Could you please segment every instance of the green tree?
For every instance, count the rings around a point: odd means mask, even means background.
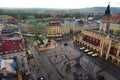
[[[66,18],[73,18],[73,15],[69,14],[64,14],[63,17]]]
[[[111,35],[114,34],[114,30],[110,30],[109,32]]]
[[[118,30],[117,29],[116,34],[120,35],[120,30]]]

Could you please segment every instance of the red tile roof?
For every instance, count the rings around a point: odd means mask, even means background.
[[[16,51],[23,50],[24,49],[24,45],[23,44],[22,39],[0,39],[1,44],[0,48],[0,52],[6,53],[5,52],[15,51],[16,49]]]
[[[58,22],[51,22],[50,21],[49,26],[60,26],[60,23]]]

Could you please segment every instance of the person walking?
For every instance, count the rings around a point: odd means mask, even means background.
[[[57,59],[57,54],[55,56]]]

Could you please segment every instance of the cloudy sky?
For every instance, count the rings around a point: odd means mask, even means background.
[[[15,8],[57,8],[61,9],[65,8],[63,9],[70,8],[82,8],[89,7],[102,6],[106,7],[109,2],[111,3],[109,4],[113,7],[120,7],[120,0],[0,0],[0,7]]]

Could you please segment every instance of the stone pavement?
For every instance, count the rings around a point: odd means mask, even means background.
[[[86,79],[94,80],[93,77],[92,73],[89,72],[89,70],[86,70],[89,68],[85,69],[87,68],[84,69],[82,65],[81,67],[83,68],[77,70],[74,65],[77,63],[75,59],[78,57],[82,57],[82,55],[78,54],[76,54],[76,53],[73,48],[72,48],[68,46],[69,47],[62,46],[61,47],[57,47],[56,50],[55,48],[53,52],[55,53],[49,54],[48,55],[48,59],[50,62],[54,67],[61,77],[61,80],[75,80],[73,79],[78,80],[88,80]],[[70,64],[70,69],[69,71],[67,65]],[[79,62],[81,65],[82,61],[81,63],[79,59]],[[74,77],[77,75],[77,78]],[[74,74],[75,72],[75,76]]]
[[[34,54],[35,60],[36,58],[37,63],[39,66],[40,70],[42,74],[46,79],[47,80],[55,80],[59,79],[59,76],[55,70],[51,65],[46,57],[44,53],[40,53],[33,47],[31,47],[31,50],[37,54]],[[55,76],[56,74],[56,78]]]
[[[35,79],[33,80],[37,80],[37,68],[36,63],[34,59],[30,59],[29,61],[28,59],[30,71],[31,75],[31,79],[29,80]]]
[[[82,68],[79,70],[78,70],[73,66],[77,63],[75,59],[81,55],[82,54],[80,54],[74,50],[74,45],[72,45],[68,44],[71,46],[64,46],[63,43],[59,43],[61,44],[57,44],[59,45],[53,49],[51,49],[43,51],[36,50],[34,47],[30,47],[32,52],[36,53],[34,55],[34,56],[36,63],[40,66],[38,67],[42,70],[40,70],[43,76],[48,80],[83,80],[87,79],[88,76],[90,77],[92,76],[87,75],[91,73],[90,72],[83,68]],[[34,74],[34,69],[33,72]],[[79,62],[80,64],[80,61]]]
[[[52,51],[55,53],[53,53],[49,55],[48,54],[48,59],[50,62],[54,67],[59,74],[61,76],[62,80],[74,80],[74,78],[72,74],[72,73],[69,72],[68,74],[66,71],[66,63],[69,63],[67,62],[71,63],[71,67],[72,66],[76,63],[74,60],[70,60],[71,58],[75,58],[73,52],[73,50],[69,48],[66,48],[65,50],[64,46],[60,46],[62,47],[56,47],[58,48],[54,49],[56,51]],[[61,49],[58,49],[59,48]],[[60,50],[62,51],[59,51]]]

